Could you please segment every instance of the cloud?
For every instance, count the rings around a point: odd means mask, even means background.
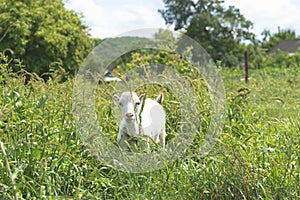
[[[90,0],[73,0],[66,6],[68,9],[72,9],[76,11],[80,11],[84,16],[84,20],[86,24],[90,27],[91,31],[90,32],[93,37],[98,37],[102,38],[109,37],[113,37],[125,32],[137,29],[144,28],[151,28],[164,27],[164,21],[161,17],[157,11],[156,5],[152,3],[153,4],[146,4],[144,0],[145,5],[142,4],[142,1],[130,0],[125,3],[122,1],[110,1],[110,3],[102,1]]]
[[[143,28],[151,28],[166,27],[163,19],[157,11],[159,9],[164,7],[162,0],[98,0],[70,0],[66,7],[82,13],[84,16],[83,20],[91,28],[90,32],[93,37],[105,38],[106,37],[113,37],[128,31]],[[282,29],[290,28],[296,30],[297,35],[300,35],[299,11],[300,7],[300,0],[253,0],[249,1],[243,0],[225,0],[225,5],[233,5],[241,10],[241,12],[246,18],[254,23],[254,32],[258,37],[264,29],[270,30],[273,33],[277,32],[279,27]]]
[[[259,36],[264,29],[271,30],[273,33],[278,31],[278,27],[285,29],[290,28],[296,30],[300,35],[299,17],[298,12],[299,14],[299,9],[300,5],[299,0],[288,0],[284,1],[280,0],[253,0],[249,1],[233,0],[228,0],[224,3],[227,5],[233,5],[241,10],[240,11],[246,18],[254,23],[254,32]],[[296,7],[296,1],[298,7]]]

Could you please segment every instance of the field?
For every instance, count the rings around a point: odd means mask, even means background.
[[[243,74],[242,70],[221,69],[227,97],[227,109],[228,115],[224,124],[223,131],[214,148],[206,157],[202,158],[188,151],[182,156],[163,168],[155,171],[142,173],[129,173],[116,170],[105,165],[93,156],[84,146],[75,127],[72,112],[72,91],[74,80],[61,81],[61,73],[57,72],[51,74],[51,79],[45,83],[42,79],[33,74],[15,73],[8,70],[5,65],[1,65],[0,72],[0,173],[0,199],[300,199],[300,125],[300,68],[280,68],[250,69],[250,77],[249,84],[245,84],[243,80]],[[27,76],[31,77],[30,82],[24,83]]]

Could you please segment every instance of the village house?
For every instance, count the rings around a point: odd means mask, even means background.
[[[300,47],[300,39],[294,39],[292,40],[284,40],[282,41],[275,47],[268,52],[270,54],[277,52],[278,50],[289,53],[291,55],[292,55],[297,52],[297,51]]]

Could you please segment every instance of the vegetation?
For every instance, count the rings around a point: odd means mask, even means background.
[[[282,68],[274,67],[268,67],[258,70],[251,70],[250,85],[245,85],[241,79],[243,73],[239,70],[221,69],[227,93],[228,115],[223,132],[215,148],[207,157],[201,158],[191,150],[199,145],[197,141],[190,147],[191,151],[187,151],[185,155],[159,170],[147,173],[133,174],[115,170],[103,164],[88,151],[83,144],[75,128],[72,113],[72,92],[73,78],[61,83],[62,71],[51,72],[51,78],[46,83],[38,76],[22,71],[18,73],[12,72],[8,59],[2,57],[0,80],[0,139],[1,143],[0,156],[0,196],[4,199],[30,199],[34,198],[43,199],[67,198],[90,199],[181,199],[185,198],[196,199],[234,198],[241,199],[295,199],[300,197],[300,178],[299,141],[300,125],[298,120],[299,116],[299,67]],[[109,137],[113,140],[117,132],[117,125],[113,118],[109,118],[109,112],[99,112],[113,128]],[[25,76],[29,74],[32,79],[25,85]],[[167,110],[173,104],[165,104]]]
[[[261,46],[267,52],[271,50],[279,44],[282,40],[295,39],[300,38],[296,36],[296,32],[295,31],[290,29],[285,29],[287,30],[282,30],[277,33],[273,34],[269,33],[271,32],[267,30],[264,30],[262,33],[263,37],[262,41]]]
[[[171,66],[187,79],[195,92],[197,105],[193,108],[201,110],[201,115],[194,126],[196,134],[191,145],[181,157],[155,171],[140,173],[128,173],[109,167],[87,148],[75,125],[72,90],[75,80],[72,76],[92,46],[100,43],[101,39],[90,39],[77,14],[65,10],[61,0],[53,1],[18,1],[0,0],[2,4],[0,15],[0,58],[0,199],[201,199],[300,199],[300,124],[299,120],[300,72],[300,50],[293,55],[280,52],[266,56],[265,52],[282,40],[296,37],[294,32],[289,30],[273,35],[265,32],[265,39],[260,43],[256,41],[247,46],[241,42],[245,39],[251,39],[252,34],[248,31],[252,24],[248,21],[234,8],[224,9],[219,1],[211,0],[207,1],[165,0],[167,10],[161,11],[168,23],[175,23],[176,28],[184,28],[191,36],[199,30],[204,30],[201,36],[207,39],[203,46],[209,50],[216,60],[225,85],[228,115],[224,124],[223,130],[213,150],[204,158],[198,152],[210,121],[212,104],[205,81],[199,72],[185,58],[189,55],[179,55],[152,49],[138,49],[123,55],[112,63],[119,66],[116,72],[121,74],[138,66],[148,69],[149,63],[160,64]],[[118,129],[118,123],[111,105],[111,97],[115,88],[114,84],[99,83],[96,92],[98,98],[95,103],[97,119],[106,139],[114,145]],[[156,98],[158,88],[166,93],[164,106],[167,114],[167,145],[176,139],[179,128],[179,120],[182,113],[178,108],[181,103],[179,96],[174,95],[166,89],[154,84],[138,88],[139,93],[147,91],[148,97]],[[249,84],[244,83],[242,70],[237,67],[241,61],[240,55],[229,47],[229,43],[238,50],[248,50],[250,59],[250,75]],[[173,50],[178,44],[168,31],[160,31],[156,37],[166,49]],[[136,38],[133,46],[149,44],[154,45],[151,41]],[[129,38],[119,38],[116,43],[107,44],[124,47]],[[220,56],[224,51],[230,52],[224,61]],[[108,47],[103,53],[113,57]],[[220,30],[224,37],[216,35]],[[209,34],[216,36],[210,41]],[[224,46],[214,46],[214,44],[227,44]],[[231,31],[225,28],[230,23]],[[191,48],[181,54],[190,53]]]
[[[6,50],[8,54],[12,54],[16,58],[21,58],[27,71],[36,73],[40,75],[48,72],[52,69],[63,68],[70,75],[74,75],[85,57],[90,51],[94,43],[87,32],[87,27],[83,25],[81,19],[75,12],[65,9],[62,0],[40,0],[30,1],[19,0],[15,1],[7,0],[0,0],[1,7],[0,8],[0,51]],[[19,69],[15,67],[16,72]]]
[[[245,49],[245,45],[242,42],[248,41],[255,42],[255,35],[250,31],[253,25],[250,21],[245,19],[238,9],[232,6],[226,9],[221,0],[200,0],[196,1],[190,0],[164,0],[166,9],[160,11],[167,24],[175,24],[175,30],[184,29],[186,34],[201,44],[212,57],[215,62],[220,61],[228,67],[236,66],[243,57],[243,53]]]

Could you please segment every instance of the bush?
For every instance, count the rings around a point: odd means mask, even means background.
[[[83,25],[78,15],[74,12],[65,9],[62,0],[41,0],[29,1],[19,0],[15,1],[7,0],[0,0],[0,20],[1,24],[0,31],[0,52],[8,48],[13,52],[15,58],[21,58],[27,71],[36,73],[40,75],[44,73],[49,72],[51,67],[56,68],[62,66],[69,75],[74,75],[77,71],[82,61],[92,48],[94,42],[90,38],[87,32],[87,27]]]
[[[278,52],[267,55],[261,65],[263,67],[274,67],[285,68],[296,67],[300,67],[300,49],[294,54],[292,54],[292,55],[286,52],[280,51],[276,51]]]

